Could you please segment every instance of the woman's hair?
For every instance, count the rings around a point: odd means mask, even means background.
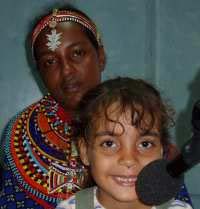
[[[86,141],[91,138],[92,134],[96,129],[101,120],[105,120],[103,122],[109,121],[120,124],[123,129],[123,125],[109,116],[109,112],[110,108],[113,104],[118,106],[114,110],[118,116],[125,113],[126,114],[127,110],[130,111],[131,116],[131,120],[132,125],[144,132],[150,131],[154,126],[158,127],[160,134],[163,147],[165,151],[165,149],[169,143],[169,127],[174,124],[173,115],[174,115],[174,111],[167,103],[163,101],[159,92],[153,85],[141,79],[136,79],[125,77],[117,77],[117,78],[105,81],[93,89],[88,92],[82,99],[77,109],[76,114],[76,134],[75,132],[76,137],[83,137]],[[149,119],[147,121],[146,115]]]

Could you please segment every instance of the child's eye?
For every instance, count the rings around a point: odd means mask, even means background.
[[[138,150],[142,152],[146,152],[152,150],[152,148],[156,147],[155,146],[154,142],[149,140],[145,140],[141,141],[138,145]]]
[[[115,148],[116,147],[116,143],[115,145],[114,141],[110,140],[107,140],[101,143],[101,145],[102,147],[107,148]]]
[[[148,141],[142,141],[139,145],[140,148],[145,149],[151,148],[153,145],[153,143]]]

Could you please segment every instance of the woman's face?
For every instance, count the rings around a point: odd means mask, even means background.
[[[48,42],[47,35],[51,34],[51,28],[46,28],[40,33],[35,42],[34,47],[35,55],[40,74],[45,85],[48,90],[51,94],[65,109],[72,112],[82,97],[87,91],[95,86],[100,83],[101,77],[101,73],[103,69],[104,65],[104,53],[103,49],[96,50],[81,27],[77,24],[69,24],[59,23],[56,27],[56,33],[60,35],[58,47],[53,51],[47,46]]]
[[[142,168],[152,161],[161,158],[163,149],[161,142],[160,135],[158,127],[154,126],[153,129],[145,133],[135,127],[131,123],[131,115],[129,111],[125,114],[120,115],[115,115],[115,112],[112,107],[108,113],[110,118],[119,122],[120,123],[115,123],[108,121],[106,123],[105,118],[98,119],[98,121],[103,120],[98,125],[93,136],[94,137],[90,139],[88,147],[84,142],[80,143],[81,158],[86,165],[90,166],[92,175],[99,188],[97,193],[99,200],[106,208],[115,205],[128,208],[136,208],[141,204],[138,200],[135,188],[135,184],[138,175]]]

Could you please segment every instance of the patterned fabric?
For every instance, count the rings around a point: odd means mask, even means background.
[[[172,200],[167,203],[166,203],[161,206],[154,206],[150,209],[192,209],[192,207],[188,204],[182,201],[178,200]],[[74,195],[67,200],[61,202],[56,208],[57,209],[76,209],[76,202],[75,195]],[[94,209],[105,209],[99,202],[97,199],[96,195],[96,191],[97,189],[98,188],[94,187]]]
[[[1,182],[2,182],[0,194],[0,209],[8,208],[11,209],[17,208],[26,209],[36,208],[40,209],[45,208],[55,208],[58,201],[69,197],[81,188],[86,172],[80,161],[75,147],[71,140],[72,130],[70,126],[71,119],[57,103],[49,96],[45,96],[43,99],[27,108],[11,120],[3,134],[2,141],[4,153],[3,154],[4,168],[1,174]]]

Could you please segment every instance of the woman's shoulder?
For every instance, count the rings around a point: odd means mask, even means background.
[[[20,116],[24,114],[28,111],[29,111],[37,105],[38,105],[38,103],[42,100],[40,100],[34,103],[32,103],[28,105],[19,111],[11,117],[6,126],[6,127],[13,123],[17,118],[22,117]]]
[[[36,106],[38,102],[31,104],[20,111],[13,116],[11,118],[7,123],[3,130],[2,137],[0,138],[7,136],[7,134],[13,127],[15,123],[18,119],[23,118],[23,114],[24,115],[29,111]]]
[[[4,129],[5,130],[6,130],[12,127],[16,120],[20,119],[18,118],[23,118],[23,115],[27,114],[27,112],[29,112],[37,106],[43,99],[42,97],[41,99],[33,103],[32,103],[25,107],[14,115],[14,117],[13,115],[7,123]]]
[[[15,114],[7,123],[3,129],[0,139],[0,161],[4,161],[5,153],[5,147],[6,145],[9,146],[12,134],[12,133],[16,133],[17,135],[17,130],[22,120],[26,121],[24,120],[26,120],[25,114],[26,116],[29,111],[30,113],[33,108],[38,104],[40,100],[34,103],[33,103],[26,107],[22,110]]]

